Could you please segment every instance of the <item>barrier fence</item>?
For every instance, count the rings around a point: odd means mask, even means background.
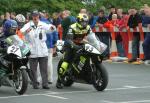
[[[119,28],[112,26],[111,26],[108,28],[107,28],[100,26],[96,26],[93,28],[93,32],[109,32],[111,33],[112,43],[111,41],[110,53],[110,57],[113,57],[118,56],[117,46],[116,45],[115,34],[119,32],[121,35],[126,35],[124,34],[128,35],[128,56],[127,54],[128,59],[131,59],[132,57],[132,44],[133,36],[133,32],[139,32],[140,34],[140,39],[139,43],[140,41],[139,50],[139,57],[140,59],[144,59],[144,54],[142,45],[144,40],[144,32],[150,32],[149,28],[144,27],[140,26],[137,27],[133,29],[134,28],[130,28],[126,27],[120,30]]]

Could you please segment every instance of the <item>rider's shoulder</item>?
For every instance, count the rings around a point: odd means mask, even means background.
[[[72,23],[74,24],[70,25],[71,28],[76,28],[76,23]]]

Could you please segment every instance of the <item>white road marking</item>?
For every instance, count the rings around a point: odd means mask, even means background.
[[[150,100],[141,100],[137,101],[130,101],[118,102],[116,103],[150,103]]]
[[[42,94],[30,94],[28,95],[23,95],[13,96],[1,97],[0,98],[1,99],[14,98],[18,97],[22,97],[33,96],[37,96]]]
[[[47,96],[56,98],[61,99],[67,99],[69,98],[59,97],[61,96],[56,96],[48,94],[30,94],[28,95],[23,95],[13,96],[1,97],[0,98],[1,99],[5,99],[16,98],[25,97],[38,96]],[[52,91],[52,93],[53,93],[53,92]]]
[[[104,100],[100,101],[103,103],[113,103],[115,102]]]
[[[67,98],[60,96],[51,95],[47,94],[43,94],[43,96],[54,97],[54,98],[63,99],[70,99],[68,98]]]
[[[0,97],[0,99],[4,99],[13,98],[21,97],[34,96],[41,96],[42,95],[56,98],[63,99],[68,99],[68,98],[57,96],[54,95],[59,94],[57,95],[62,94],[66,94],[79,93],[94,92],[97,90],[89,90],[87,91],[76,91],[62,92],[56,92],[52,91],[41,94],[27,94],[23,95],[19,96],[21,95],[15,96],[10,96],[4,97]],[[115,88],[105,89],[105,91],[111,91],[122,90],[137,89],[143,89],[150,88],[150,86],[144,86],[138,87],[132,86],[126,85],[128,86],[125,86],[121,88]],[[129,103],[131,103],[130,101]],[[139,103],[138,101],[137,103]],[[143,103],[142,101],[141,103]]]
[[[93,90],[90,90],[86,91],[75,91],[63,92],[54,92],[51,94],[67,94],[78,93],[91,92],[93,92]],[[46,94],[50,94],[52,93],[48,93]]]
[[[117,102],[109,101],[105,100],[103,100],[100,102],[107,103],[150,103],[150,100],[143,100],[133,101],[129,101]]]
[[[129,85],[123,87],[130,88],[139,88],[134,86],[127,86]]]
[[[131,86],[125,86],[122,88],[117,88],[107,89],[105,89],[109,91],[118,90],[122,90],[135,89],[143,89],[150,88],[150,86],[143,86],[139,87]]]

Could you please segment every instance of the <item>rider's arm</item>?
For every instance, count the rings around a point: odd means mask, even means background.
[[[32,23],[29,22],[26,24],[20,29],[21,33],[25,34],[31,31],[31,25],[30,24]]]

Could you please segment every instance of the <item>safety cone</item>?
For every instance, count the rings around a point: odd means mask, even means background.
[[[94,32],[103,32],[103,27],[98,25],[94,25],[96,26],[91,30]]]
[[[142,45],[144,41],[144,33],[142,27],[143,26],[139,26],[140,36],[140,55],[139,56],[142,61],[144,58],[143,46]]]
[[[116,43],[115,36],[114,28],[112,27],[110,27],[111,36],[112,38],[111,47],[110,52],[111,50],[110,56],[110,60],[113,56],[114,57],[118,56],[117,47]]]
[[[127,55],[128,59],[128,60],[132,58],[132,44],[133,36],[133,32],[130,32],[130,29],[127,29],[129,39],[128,46],[128,57]]]

